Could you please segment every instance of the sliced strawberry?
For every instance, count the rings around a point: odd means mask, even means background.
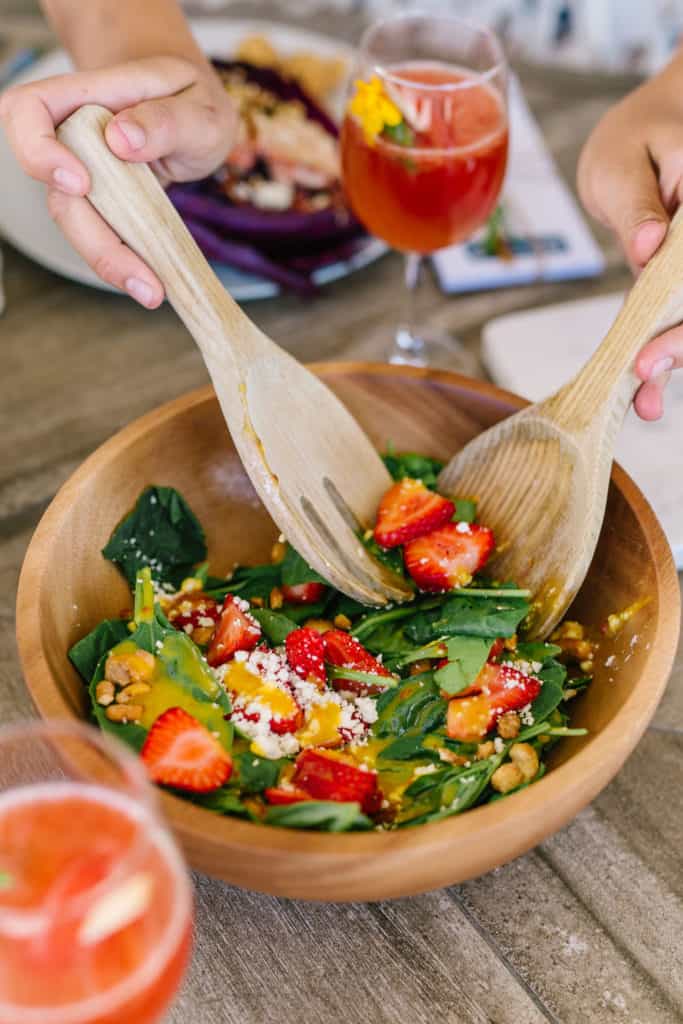
[[[450,738],[466,742],[475,742],[484,737],[491,727],[491,706],[489,698],[482,694],[474,696],[458,697],[449,701],[447,716],[447,734]]]
[[[511,711],[517,711],[534,701],[539,695],[542,685],[541,681],[535,677],[526,675],[522,672],[508,664],[499,665],[487,663],[480,673],[477,679],[477,684],[481,686],[482,693],[491,700],[494,723],[501,714]]]
[[[451,520],[454,514],[454,506],[452,502],[430,490],[419,480],[406,478],[391,487],[384,495],[380,502],[374,534],[375,541],[383,548],[393,548],[428,533]]]
[[[289,586],[285,585],[281,587],[284,602],[299,605],[303,605],[314,604],[322,600],[326,591],[326,585],[320,582],[308,582]]]
[[[325,665],[325,645],[322,634],[314,629],[306,627],[301,627],[288,634],[285,643],[288,664],[300,678],[314,683],[321,689],[325,687],[327,680]]]
[[[287,805],[313,799],[305,790],[294,787],[290,788],[274,787],[264,789],[264,795],[267,802],[273,805]]]
[[[206,727],[182,708],[172,707],[161,714],[152,725],[141,751],[141,757],[151,778],[154,782],[191,792],[204,793],[213,791],[226,783],[232,772],[232,760],[229,754]]]
[[[382,678],[390,680],[393,684],[393,676],[361,643],[347,632],[334,629],[323,634],[322,639],[324,643],[326,660],[332,665],[379,676],[377,683],[341,678],[332,679],[331,684],[336,690],[345,690],[362,696],[380,693],[387,689],[388,683],[382,682]]]
[[[377,772],[363,769],[322,751],[311,748],[303,751],[297,758],[293,781],[295,785],[315,799],[348,802],[358,802],[365,813],[375,813],[381,804],[382,796],[377,784]]]
[[[501,715],[511,711],[518,711],[534,701],[541,691],[542,684],[537,678],[528,676],[511,666],[487,663],[481,671],[473,686],[449,701],[447,720],[447,732],[449,737],[466,742],[472,742],[482,738],[493,729]]]
[[[493,532],[488,528],[473,524],[450,523],[422,537],[411,541],[405,545],[404,554],[406,569],[422,590],[434,592],[445,591],[467,585],[475,574],[483,568],[494,547]]]
[[[255,647],[261,638],[261,628],[254,618],[249,614],[247,603],[229,594],[225,599],[219,623],[210,644],[207,655],[209,665],[216,667],[230,660],[238,650],[250,651]]]

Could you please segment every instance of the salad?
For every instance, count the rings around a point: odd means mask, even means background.
[[[123,573],[131,586],[133,607],[103,622],[68,653],[86,683],[95,722],[138,751],[154,782],[213,811],[271,825],[332,831],[402,828],[437,821],[509,795],[543,778],[548,751],[563,737],[585,733],[569,726],[569,702],[590,684],[594,648],[580,623],[564,622],[548,643],[523,641],[523,624],[530,610],[530,594],[512,582],[487,579],[483,571],[496,542],[490,529],[477,521],[475,501],[443,497],[435,489],[441,463],[421,455],[389,453],[384,459],[395,481],[379,505],[376,524],[361,537],[370,552],[412,583],[414,600],[401,605],[367,608],[333,589],[280,537],[267,564],[235,567],[226,577],[210,575],[203,529],[185,499],[173,488],[149,486],[113,533],[103,552]]]

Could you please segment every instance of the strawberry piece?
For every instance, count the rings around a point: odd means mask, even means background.
[[[264,795],[267,802],[273,805],[287,805],[313,799],[310,795],[302,789],[294,787],[289,788],[273,787],[264,789]]]
[[[166,615],[169,621],[175,628],[191,633],[196,629],[210,628],[214,629],[221,616],[217,602],[213,599],[200,592],[180,595],[167,610]],[[192,630],[185,628],[191,626]]]
[[[406,569],[422,591],[440,592],[468,585],[475,573],[483,568],[494,547],[493,532],[488,528],[473,524],[460,524],[450,523],[422,537],[411,541],[405,545],[404,554]]]
[[[261,628],[245,607],[246,603],[229,594],[224,602],[220,619],[208,650],[207,657],[209,665],[216,667],[229,661],[238,650],[250,651],[255,647],[261,638]]]
[[[505,642],[503,638],[498,638],[493,643],[489,652],[488,661],[492,662],[502,654],[505,649]]]
[[[526,675],[512,666],[487,663],[481,671],[474,685],[448,702],[447,731],[449,737],[470,743],[482,738],[493,729],[501,715],[511,711],[518,711],[534,701],[541,691],[542,684],[537,678]]]
[[[326,591],[326,585],[320,582],[308,582],[289,586],[283,584],[281,588],[284,602],[299,605],[303,605],[314,604],[322,600]]]
[[[482,693],[488,697],[491,702],[494,721],[502,714],[511,711],[517,711],[534,701],[539,695],[542,685],[541,681],[535,677],[526,675],[509,664],[500,665],[487,663],[479,674],[476,682],[481,687]]]
[[[154,782],[195,793],[207,793],[219,788],[227,782],[232,772],[232,760],[230,755],[208,729],[190,714],[178,707],[172,707],[161,714],[152,725],[141,751],[141,757],[146,766],[149,775]]]
[[[449,701],[447,716],[447,734],[450,738],[466,742],[475,742],[483,738],[491,727],[491,704],[489,698],[483,694],[474,696],[458,697]]]
[[[325,687],[327,680],[325,665],[325,645],[322,634],[309,627],[300,627],[289,634],[285,641],[287,660],[291,668],[300,678],[314,683],[321,689]]]
[[[382,796],[377,784],[377,772],[363,769],[322,751],[310,748],[299,754],[293,779],[295,786],[309,794],[314,799],[348,802],[358,802],[365,813],[375,813],[381,804]]]
[[[382,682],[382,677],[393,682],[393,676],[358,640],[342,630],[329,630],[321,636],[325,647],[326,660],[335,666],[378,675],[377,683],[341,678],[332,679],[331,684],[337,690],[345,690],[361,696],[381,693],[387,688],[387,684]]]
[[[430,532],[451,520],[455,510],[452,502],[427,488],[421,481],[406,478],[391,487],[382,498],[379,505],[373,539],[383,548],[393,548]]]

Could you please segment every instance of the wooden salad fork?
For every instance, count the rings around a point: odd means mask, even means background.
[[[526,408],[478,436],[452,458],[439,476],[438,487],[443,493],[477,497],[480,519],[494,530],[498,546],[487,568],[500,580],[513,580],[530,590],[534,598],[529,633],[540,638],[548,634],[564,615],[588,572],[604,517],[615,443],[626,412],[640,383],[633,372],[634,360],[642,346],[661,331],[680,321],[683,315],[683,211],[675,216],[663,245],[635,283],[605,340],[576,377],[551,397]],[[551,359],[553,339],[548,337],[548,354]]]
[[[58,128],[58,138],[80,158],[92,176],[89,200],[120,237],[152,267],[164,285],[168,299],[192,335],[202,353],[228,427],[245,468],[261,500],[282,532],[312,567],[338,589],[365,604],[379,605],[408,598],[412,594],[405,582],[369,556],[357,533],[373,524],[379,500],[392,481],[377,452],[347,409],[318,378],[268,338],[244,313],[220,283],[147,165],[122,162],[111,153],[104,139],[104,130],[112,114],[100,106],[88,105],[75,112]]]

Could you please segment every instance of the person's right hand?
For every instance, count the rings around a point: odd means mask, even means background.
[[[116,114],[105,130],[108,147],[122,160],[149,163],[162,184],[204,178],[221,164],[233,144],[238,120],[233,106],[213,68],[175,57],[148,58],[101,70],[71,73],[11,88],[0,97],[0,120],[21,166],[30,176],[48,185],[47,201],[50,213],[74,247],[102,280],[125,291],[147,308],[156,308],[164,298],[163,286],[151,269],[119,239],[86,199],[90,184],[88,172],[79,159],[57,140],[54,129],[74,111],[89,102],[102,105]]]

